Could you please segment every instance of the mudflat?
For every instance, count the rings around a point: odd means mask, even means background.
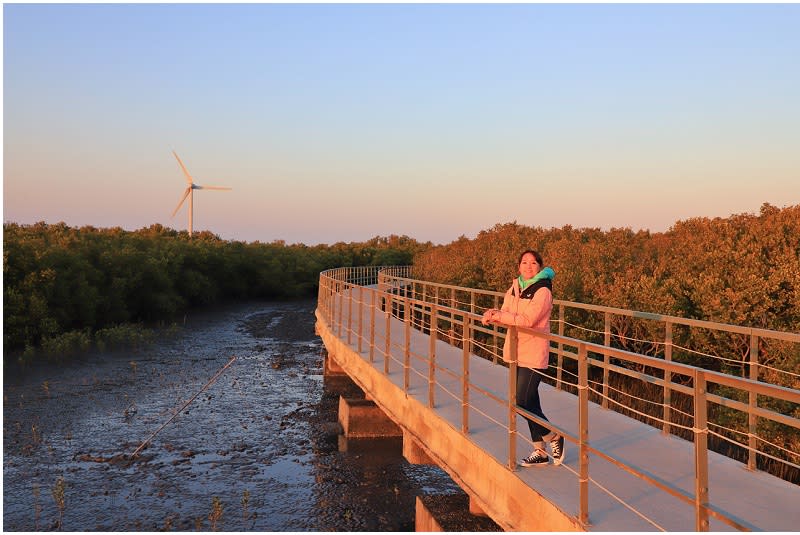
[[[399,442],[380,441],[339,452],[337,411],[339,395],[360,397],[360,391],[348,378],[322,379],[323,344],[314,333],[314,300],[233,304],[189,316],[177,334],[137,351],[89,354],[67,364],[42,366],[4,377],[4,422],[3,527],[5,531],[64,529],[69,531],[186,530],[261,531],[413,531],[415,498],[419,495],[454,495],[462,492],[438,467],[409,465],[402,457]],[[235,355],[237,359],[182,412],[174,414]],[[134,458],[130,455],[171,418]]]

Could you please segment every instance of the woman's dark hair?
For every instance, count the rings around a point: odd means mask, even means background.
[[[522,259],[526,254],[530,254],[533,255],[536,261],[539,265],[539,266],[543,266],[543,260],[539,252],[532,250],[529,249],[524,251],[520,254],[518,261],[518,265],[521,263]]]

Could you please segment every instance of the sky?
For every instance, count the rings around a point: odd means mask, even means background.
[[[208,230],[227,240],[321,244],[362,241],[392,234],[445,244],[510,221],[533,227],[618,228],[664,232],[679,220],[758,212],[764,202],[783,208],[800,202],[800,4],[3,4],[3,221],[136,229],[157,223],[180,230],[188,228],[187,204],[171,218],[187,184],[172,151],[178,153],[197,184],[232,187],[231,191],[194,191],[194,231]]]

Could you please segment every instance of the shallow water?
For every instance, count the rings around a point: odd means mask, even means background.
[[[409,465],[402,457],[399,440],[350,442],[346,452],[339,452],[337,414],[339,395],[362,397],[349,378],[322,378],[322,361],[326,350],[314,332],[314,300],[236,305],[189,317],[179,334],[140,351],[92,354],[70,364],[26,371],[22,376],[4,375],[3,436],[3,529],[7,531],[63,529],[69,531],[108,530],[343,531],[413,531],[416,495],[460,493],[458,487],[438,467]],[[215,381],[169,423],[158,430],[234,356],[238,357]],[[58,478],[64,478],[63,520],[58,498]],[[133,462],[129,456],[157,431],[158,432]]]

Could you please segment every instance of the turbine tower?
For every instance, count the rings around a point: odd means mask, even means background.
[[[189,200],[188,215],[188,233],[191,238],[193,230],[193,190],[197,189],[216,190],[230,190],[233,188],[216,186],[201,186],[194,183],[192,177],[175,151],[173,150],[173,154],[177,160],[187,180],[187,187],[180,201],[172,214],[173,219],[188,196]]]

